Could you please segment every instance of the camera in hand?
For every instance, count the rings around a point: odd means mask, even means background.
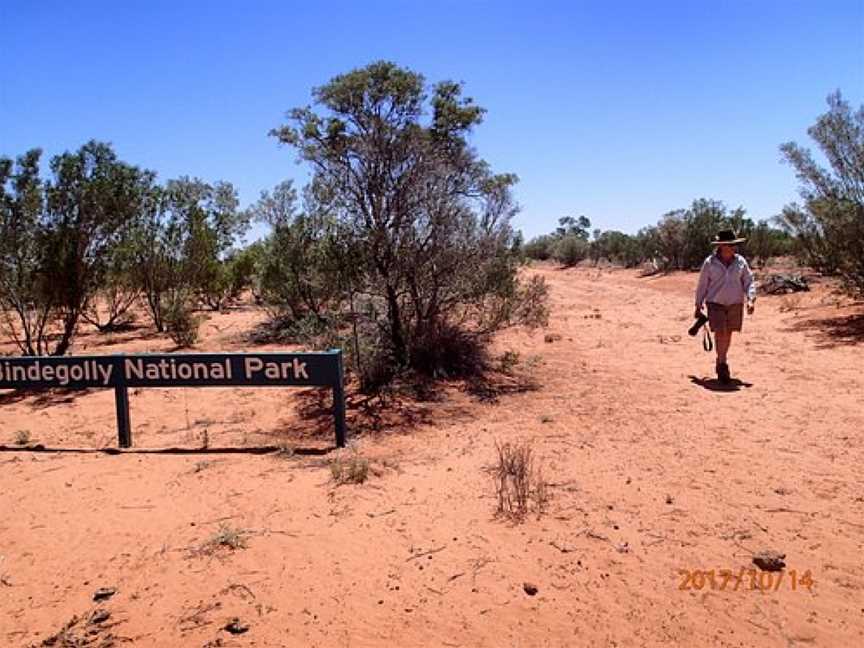
[[[699,316],[694,323],[688,330],[688,334],[691,336],[696,336],[699,331],[708,321],[708,317],[702,313],[700,313]]]

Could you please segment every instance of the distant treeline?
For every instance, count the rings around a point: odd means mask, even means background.
[[[756,222],[746,217],[744,208],[729,209],[720,201],[704,199],[695,200],[689,208],[672,211],[664,215],[656,225],[644,228],[634,235],[613,231],[591,230],[591,222],[585,216],[561,218],[556,231],[533,239],[524,245],[524,254],[531,259],[552,259],[564,265],[573,265],[588,259],[596,262],[602,259],[629,267],[652,261],[661,269],[696,269],[704,259],[710,240],[719,229],[733,229],[748,239],[742,252],[761,265],[774,256],[793,255],[801,262],[829,275],[838,276],[851,291],[864,295],[864,105],[854,112],[838,91],[828,96],[828,109],[808,131],[829,164],[827,170],[817,163],[810,151],[792,142],[780,146],[783,159],[793,167],[800,182],[801,203],[790,203],[774,218]]]
[[[714,236],[719,229],[733,229],[749,240],[741,247],[743,254],[761,264],[773,257],[793,254],[797,248],[795,239],[788,231],[773,227],[766,221],[755,223],[745,216],[744,208],[730,210],[720,201],[698,198],[689,208],[672,211],[664,215],[656,225],[643,228],[635,235],[614,231],[591,230],[590,220],[584,216],[561,218],[555,232],[532,239],[523,247],[526,257],[537,260],[552,259],[569,267],[587,260],[596,263],[603,260],[626,267],[635,267],[647,262],[656,263],[658,268],[665,270],[685,270],[698,268],[704,260]]]

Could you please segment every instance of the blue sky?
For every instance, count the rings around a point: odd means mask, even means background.
[[[744,206],[753,218],[769,218],[797,196],[793,171],[779,161],[778,144],[790,140],[807,143],[806,129],[824,109],[826,94],[839,88],[856,107],[864,101],[864,0],[709,2],[477,2],[472,0],[415,2],[165,2],[160,0],[117,2],[0,2],[0,155],[14,156],[38,145],[48,156],[77,147],[89,138],[111,141],[123,160],[156,170],[163,180],[184,174],[235,183],[244,206],[285,177],[304,182],[306,170],[295,163],[294,153],[267,136],[289,108],[310,102],[310,89],[337,74],[385,58],[423,73],[430,82],[451,78],[465,82],[466,92],[490,111],[472,141],[495,170],[518,173],[517,198],[523,209],[514,224],[530,236],[551,230],[560,215],[586,214],[598,228],[634,231],[700,196]]]

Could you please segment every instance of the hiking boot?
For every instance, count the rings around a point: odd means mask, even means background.
[[[727,363],[717,363],[716,370],[717,368],[717,374],[719,381],[723,384],[729,384],[731,381],[730,371]]]

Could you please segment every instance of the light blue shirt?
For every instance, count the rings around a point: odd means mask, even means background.
[[[753,274],[747,262],[743,256],[736,254],[728,267],[715,253],[706,258],[702,265],[696,291],[696,307],[700,309],[704,302],[711,302],[724,305],[743,304],[746,300],[755,301],[756,295],[756,286]]]

